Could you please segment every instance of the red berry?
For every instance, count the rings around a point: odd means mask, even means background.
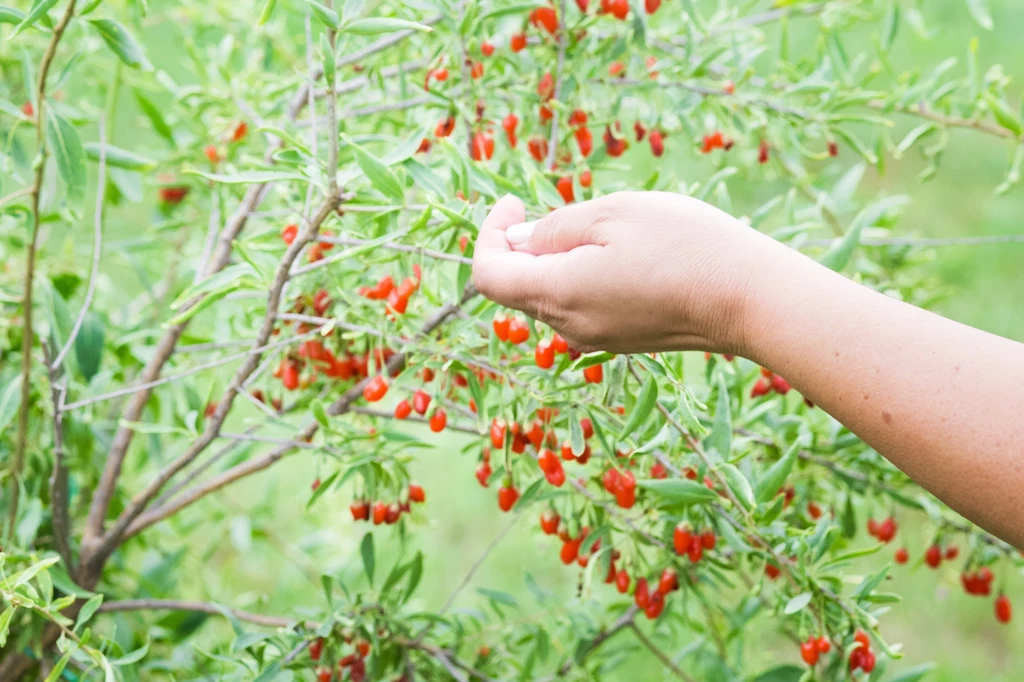
[[[730,80],[723,83],[723,91],[727,94],[732,95],[735,91],[735,83]]]
[[[892,517],[887,517],[878,527],[876,536],[882,543],[888,543],[895,536],[897,529],[897,525],[895,521]]]
[[[495,50],[494,46],[491,42],[484,40],[481,45],[481,52],[484,56],[488,57],[492,56]]]
[[[867,634],[862,630],[858,630],[855,634],[854,640],[862,646],[864,650],[870,650],[870,640]]]
[[[510,40],[510,46],[513,52],[518,52],[525,48],[527,44],[527,35],[520,33],[513,34]]]
[[[661,157],[664,152],[663,134],[659,130],[655,130],[650,133],[649,140],[652,152],[655,157]]]
[[[507,512],[514,506],[520,495],[519,491],[514,486],[507,484],[498,490],[498,501],[499,507],[502,511]]]
[[[584,158],[588,157],[592,152],[593,148],[593,135],[588,127],[583,126],[578,128],[574,131],[574,135],[581,154]]]
[[[387,517],[389,509],[388,505],[384,502],[378,501],[373,506],[373,521],[374,525],[379,525],[385,521]]]
[[[431,395],[420,389],[414,393],[413,400],[413,408],[418,414],[423,415],[427,412],[431,401]]]
[[[602,0],[601,6],[602,12],[611,14],[621,20],[625,20],[629,11],[629,4],[628,0]]]
[[[548,148],[548,142],[544,137],[534,136],[528,141],[528,149],[532,157],[538,162],[543,162],[546,157]]]
[[[938,545],[932,545],[925,551],[925,561],[928,566],[934,569],[938,567],[942,559],[942,552]]]
[[[592,174],[590,170],[584,170],[580,175],[580,184],[583,188],[587,188],[591,187],[592,183]]]
[[[495,334],[500,341],[509,341],[510,331],[511,319],[503,313],[498,312],[495,316],[492,322],[492,326]]]
[[[870,650],[865,650],[860,668],[866,673],[871,673],[874,669],[876,662],[875,654]]]
[[[518,117],[513,113],[509,113],[502,119],[502,127],[504,130],[508,139],[510,146],[514,148],[517,146],[517,137],[516,133],[519,122]]]
[[[765,567],[765,575],[771,580],[776,580],[779,576],[781,572],[778,566],[768,563]]]
[[[569,348],[568,344],[565,339],[556,333],[553,338],[552,342],[552,346],[556,353],[563,354],[569,352]]]
[[[211,164],[217,164],[220,160],[220,156],[216,146],[211,144],[212,145],[207,145],[204,149],[204,154],[208,159]]]
[[[781,395],[786,395],[791,389],[790,383],[777,374],[773,374],[770,381],[771,381],[771,388]]]
[[[828,653],[831,649],[831,643],[826,635],[821,635],[816,642],[816,647],[820,653]]]
[[[661,0],[645,0],[645,9],[648,14],[653,14],[659,9],[661,4]]]
[[[22,105],[21,110],[24,115],[28,117],[33,117],[35,114],[34,107],[31,101],[27,101]]]
[[[995,601],[995,615],[998,622],[1005,624],[1010,623],[1012,616],[1012,606],[1010,600],[1005,594],[1001,594]]]
[[[441,432],[445,427],[447,423],[447,416],[446,411],[442,408],[438,408],[434,412],[429,421],[429,427],[432,432]]]
[[[763,377],[759,377],[752,389],[750,395],[751,398],[756,398],[764,396],[770,392],[771,388],[769,381]]]
[[[478,79],[482,77],[484,73],[484,66],[482,62],[478,61],[474,61],[471,63],[470,74],[472,79]],[[478,105],[478,118],[482,117],[483,109]]]
[[[397,404],[395,410],[394,415],[396,419],[404,420],[412,413],[412,406],[408,400],[403,400]]]
[[[800,651],[802,659],[810,666],[814,666],[818,661],[820,653],[815,640],[812,638],[800,644]]]
[[[606,153],[612,157],[619,157],[624,153],[628,145],[624,138],[616,136],[612,131],[609,125],[604,134],[604,141],[606,148]]]
[[[586,368],[583,371],[583,375],[587,383],[601,383],[603,379],[603,367],[600,363]]]
[[[656,592],[650,595],[649,603],[647,607],[644,611],[647,618],[651,620],[657,619],[661,614],[664,608],[664,595],[660,592]]]
[[[435,129],[435,137],[442,138],[450,136],[454,130],[456,123],[455,117],[448,115]]]
[[[416,483],[410,483],[408,487],[409,501],[417,503],[421,503],[425,502],[425,492],[422,486]]]
[[[904,548],[900,548],[896,550],[894,557],[896,563],[902,565],[907,563],[909,559],[909,555],[908,551]]]
[[[524,320],[518,317],[514,317],[510,322],[508,340],[514,344],[519,344],[528,340],[530,333],[529,327]]]
[[[539,368],[548,369],[552,367],[554,363],[554,349],[550,342],[542,341],[536,347],[534,355],[536,364]]]
[[[637,607],[641,609],[646,609],[650,602],[650,597],[647,579],[642,577],[637,579],[635,592],[634,596]]]
[[[536,27],[546,29],[548,33],[553,34],[557,31],[558,25],[557,15],[553,7],[546,6],[536,8],[530,13],[529,18],[530,23]]]
[[[332,671],[328,668],[321,668],[317,673],[317,682],[331,682],[333,675]]]
[[[489,160],[493,157],[494,149],[494,141],[492,136],[487,132],[478,132],[472,137],[470,157],[476,161],[485,160]]]
[[[487,488],[489,484],[489,479],[493,472],[492,468],[488,462],[482,462],[475,472],[475,476],[482,487]]]
[[[556,189],[567,205],[573,202],[575,198],[574,195],[573,180],[571,175],[563,175],[557,180]]]
[[[363,395],[368,402],[376,402],[382,399],[387,392],[388,386],[386,381],[382,375],[376,375],[368,381],[363,390]]]
[[[176,205],[181,203],[187,195],[189,191],[189,187],[185,186],[169,186],[161,187],[158,191],[159,198],[164,203],[170,205]]]
[[[957,558],[959,554],[959,548],[955,545],[949,545],[945,551],[944,558],[948,560],[952,560]]]
[[[831,157],[837,157],[839,154],[839,149],[838,144],[834,141],[828,141],[828,152]]]
[[[540,524],[543,532],[548,535],[553,535],[557,533],[558,528],[560,521],[560,516],[553,510],[549,509],[541,513],[540,520]]]
[[[350,504],[350,511],[354,521],[368,520],[370,515],[370,505],[368,501],[356,501]]]
[[[663,595],[666,595],[679,588],[678,576],[676,570],[673,568],[669,567],[665,568],[659,580],[658,588],[658,592]]]
[[[625,569],[620,569],[616,574],[615,578],[616,588],[620,594],[624,594],[628,591],[630,583],[630,577]]]
[[[758,162],[761,164],[766,164],[769,160],[769,155],[770,147],[766,140],[762,140],[759,145],[758,158]]]

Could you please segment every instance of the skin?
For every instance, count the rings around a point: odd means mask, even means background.
[[[1024,345],[955,322],[863,287],[756,231],[714,207],[686,196],[656,192],[623,192],[556,210],[537,222],[526,223],[523,203],[509,195],[498,202],[480,229],[473,264],[474,281],[486,297],[548,323],[576,348],[624,353],[700,350],[741,355],[785,377],[792,385],[946,504],[989,532],[1020,548],[1024,541]]]

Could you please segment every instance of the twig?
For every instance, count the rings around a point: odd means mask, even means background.
[[[629,624],[637,639],[669,669],[677,678],[686,682],[695,682],[695,679],[687,674],[672,661],[670,657],[653,644],[653,643],[641,630],[634,621]]]
[[[51,370],[55,370],[59,368],[65,356],[72,346],[79,333],[92,302],[98,278],[102,247],[102,226],[106,179],[106,148],[105,115],[101,112],[99,118],[99,153],[98,182],[94,213],[94,245],[90,276],[84,301],[67,340],[62,348],[50,366]]]
[[[512,518],[499,533],[492,540],[474,562],[462,580],[449,596],[436,614],[441,615],[447,612],[458,596],[468,585],[477,572],[482,566],[486,560],[494,550],[508,534],[520,519],[523,515],[520,510],[514,514]],[[422,635],[416,638],[420,639]]]
[[[439,260],[445,260],[462,264],[472,264],[472,259],[420,246],[401,244],[394,241],[376,245],[381,248],[398,252],[411,253]],[[359,246],[369,243],[371,240],[337,237],[322,237],[319,241],[346,246]],[[400,238],[405,234],[400,234],[395,237]]]
[[[17,190],[16,190],[0,198],[0,207],[17,199],[32,194],[32,186],[27,186]]]
[[[564,677],[577,663],[582,664],[587,657],[622,630],[631,626],[640,609],[635,604],[631,604],[627,609],[609,628],[599,631],[582,652],[577,654],[575,658],[567,661],[559,668],[556,677]]]
[[[128,599],[104,602],[100,606],[97,612],[104,613],[139,611],[181,611],[201,613],[217,616],[224,616],[226,611],[241,621],[265,627],[282,628],[290,628],[298,626],[309,628],[317,627],[316,623],[281,617],[258,614],[238,609],[226,607],[219,607],[209,602],[163,599]]]
[[[53,531],[57,549],[69,576],[74,577],[76,573],[70,541],[69,498],[67,472],[64,461],[65,451],[64,445],[63,404],[66,394],[66,383],[60,382],[62,372],[58,363],[50,363],[48,351],[46,355],[47,365],[51,367],[49,377],[53,407],[53,469],[49,480]],[[47,348],[44,344],[44,353]]]
[[[559,43],[554,88],[552,96],[554,101],[558,101],[561,95],[563,76],[567,45],[569,41],[566,32],[565,20],[566,16],[566,0],[559,0],[558,25],[558,39]],[[549,169],[553,169],[557,152],[560,117],[560,109],[554,108],[551,122],[551,128],[545,165]]]
[[[314,329],[300,335],[266,344],[259,347],[236,353],[207,362],[175,374],[170,375],[139,385],[127,387],[96,396],[89,397],[69,404],[64,407],[64,411],[71,411],[92,404],[109,400],[120,396],[132,394],[176,381],[183,378],[239,360],[249,357],[253,354],[288,346],[319,333],[319,329]]]
[[[35,162],[35,177],[31,189],[32,223],[25,260],[25,273],[23,283],[22,314],[23,319],[20,398],[16,444],[10,471],[10,488],[8,522],[8,536],[13,538],[17,521],[22,472],[28,440],[29,414],[31,407],[31,377],[33,334],[33,301],[34,279],[40,222],[40,205],[46,165],[47,148],[45,142],[45,111],[48,74],[54,60],[59,42],[74,14],[76,0],[70,0],[64,13],[54,28],[39,68],[36,89],[36,112],[37,158]]]

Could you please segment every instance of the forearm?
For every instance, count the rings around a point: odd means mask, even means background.
[[[957,323],[867,289],[793,252],[781,253],[752,292],[743,349],[750,358],[782,375],[804,394],[927,489],[972,521],[1019,547],[1024,547],[1024,346]]]

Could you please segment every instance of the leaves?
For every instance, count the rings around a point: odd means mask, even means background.
[[[784,614],[789,615],[796,613],[803,609],[811,602],[813,595],[811,592],[805,592],[795,596],[788,601],[783,610]]]
[[[52,8],[56,5],[56,0],[34,0],[28,12],[21,21],[10,34],[10,40],[18,35],[24,30],[32,26]]]
[[[375,557],[374,538],[372,532],[367,532],[363,538],[360,547],[360,553],[362,560],[364,570],[372,586],[374,580],[375,566]]]
[[[402,30],[410,30],[424,32],[432,32],[430,27],[419,23],[395,18],[379,17],[369,17],[362,19],[358,19],[346,24],[343,28],[343,32],[358,35],[374,35]]]
[[[342,139],[353,152],[358,165],[375,189],[397,200],[401,200],[404,193],[403,187],[389,167],[380,159],[353,142],[348,136],[342,134]]]
[[[85,623],[87,623],[103,602],[103,594],[95,594],[84,603],[76,620],[73,630],[78,632]]]
[[[107,18],[86,19],[107,45],[118,57],[123,63],[130,67],[147,69],[151,68],[140,45],[124,26],[115,20]]]
[[[55,160],[59,174],[64,183],[72,203],[79,203],[83,200],[86,183],[85,153],[77,133],[72,125],[55,111],[53,107],[45,107],[45,121],[47,144]]]
[[[795,443],[787,451],[784,456],[770,467],[758,483],[756,488],[755,499],[758,503],[767,502],[775,496],[783,486],[791,471],[796,460],[799,444]]]
[[[972,16],[979,25],[986,30],[992,30],[994,25],[988,6],[988,0],[966,0],[966,4]]]
[[[106,165],[136,171],[150,171],[158,165],[156,161],[121,148],[107,144],[103,149]],[[87,157],[92,160],[98,162],[101,157],[101,145],[94,142],[88,142],[84,146]]]
[[[681,503],[688,504],[708,502],[716,498],[716,494],[702,484],[689,479],[661,479],[641,480],[636,483],[641,487],[650,490],[657,496],[670,503]]]
[[[658,390],[657,383],[653,375],[648,375],[644,382],[628,422],[624,426],[620,434],[620,438],[624,438],[630,435],[646,422],[655,406],[657,400]]]
[[[96,375],[99,370],[103,355],[104,341],[104,324],[99,316],[90,310],[85,316],[77,337],[74,342],[74,348],[79,372],[87,384]]]
[[[310,9],[314,15],[322,24],[328,28],[335,30],[340,26],[340,18],[336,11],[314,0],[302,0]]]

